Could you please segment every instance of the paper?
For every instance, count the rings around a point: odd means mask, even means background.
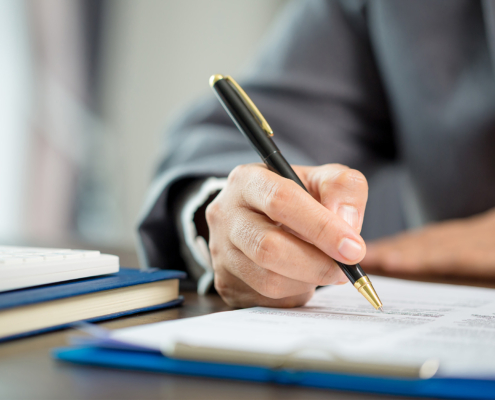
[[[111,337],[116,340],[156,349],[161,349],[172,343],[178,342],[206,347],[278,354],[306,353],[306,357],[333,357],[364,362],[409,365],[419,364],[430,359],[438,359],[440,363],[439,374],[444,376],[483,377],[495,378],[495,290],[460,286],[413,282],[379,277],[371,277],[374,286],[383,303],[385,313],[377,312],[350,284],[319,289],[312,300],[304,307],[293,309],[254,308],[213,314],[201,317],[159,323],[113,331]]]

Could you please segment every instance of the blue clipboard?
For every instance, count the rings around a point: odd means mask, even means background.
[[[457,399],[495,399],[495,380],[442,378],[416,379],[380,377],[309,371],[298,371],[283,369],[276,370],[265,367],[184,360],[168,358],[157,352],[145,352],[103,348],[87,346],[88,347],[71,347],[54,349],[51,354],[55,359],[72,363],[122,369],[147,371],[163,373],[258,382],[272,383],[348,391],[420,397],[431,397]]]

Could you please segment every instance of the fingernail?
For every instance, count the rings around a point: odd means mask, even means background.
[[[342,218],[351,226],[355,229],[359,228],[358,227],[359,221],[359,215],[358,211],[355,207],[347,205],[343,205],[338,208],[337,214]]]
[[[339,253],[344,257],[350,260],[354,260],[360,257],[360,256],[362,252],[362,248],[360,244],[353,240],[348,238],[345,238],[341,243],[338,249]]]

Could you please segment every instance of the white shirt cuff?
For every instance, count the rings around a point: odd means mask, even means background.
[[[195,262],[202,268],[203,272],[198,281],[197,292],[202,295],[208,292],[213,284],[214,274],[208,245],[203,237],[199,236],[194,221],[194,216],[196,212],[208,199],[211,195],[223,189],[227,183],[227,178],[220,178],[210,177],[201,186],[197,192],[190,195],[181,211],[180,217],[184,240]]]

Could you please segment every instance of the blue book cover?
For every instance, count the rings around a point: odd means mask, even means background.
[[[103,367],[131,370],[137,370],[182,375],[271,383],[367,393],[408,396],[461,399],[495,399],[495,381],[491,380],[434,377],[429,379],[418,379],[376,376],[356,375],[334,372],[323,372],[303,370],[275,369],[253,365],[227,364],[189,360],[173,359],[154,352],[130,351],[90,346],[53,349],[52,356],[56,359],[66,362]]]
[[[94,277],[17,290],[0,293],[0,312],[3,310],[56,300],[103,291],[166,280],[173,279],[182,279],[187,275],[183,272],[171,270],[160,270],[142,271],[134,269],[122,268],[118,273],[98,277]],[[135,309],[108,315],[98,316],[84,321],[93,322],[109,319],[141,312],[176,306],[182,302],[182,297],[170,302],[145,308]],[[6,337],[0,338],[0,342],[7,340],[63,328],[70,326],[73,322],[69,324],[59,325]]]

